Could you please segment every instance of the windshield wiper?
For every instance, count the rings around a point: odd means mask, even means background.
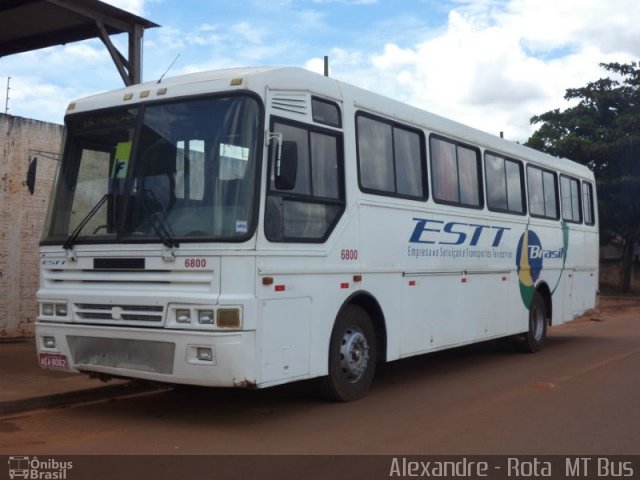
[[[108,199],[111,195],[111,193],[106,193],[83,219],[76,227],[71,233],[63,244],[63,248],[66,250],[71,250],[73,247],[79,235],[83,229],[93,216],[98,212],[101,207]]]
[[[154,212],[149,203],[149,199],[153,200],[155,203],[159,203],[155,197],[153,191],[142,188],[140,197],[143,208],[149,216],[149,220],[153,229],[161,240],[163,244],[169,248],[177,248],[180,246],[178,241],[174,239],[170,226],[162,213]]]

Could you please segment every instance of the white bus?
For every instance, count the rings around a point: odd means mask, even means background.
[[[66,117],[66,139],[41,244],[41,278],[36,336],[40,365],[106,377],[138,378],[175,384],[257,388],[317,377],[328,397],[349,401],[366,394],[378,363],[496,338],[513,337],[522,350],[534,352],[544,346],[547,324],[562,324],[595,305],[598,279],[598,236],[595,183],[592,171],[576,163],[544,154],[327,77],[296,68],[257,68],[214,71],[133,86],[70,103]]]

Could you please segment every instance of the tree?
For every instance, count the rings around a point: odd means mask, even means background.
[[[578,103],[562,111],[556,109],[531,118],[531,123],[541,125],[525,144],[529,146],[556,156],[565,157],[586,165],[594,171],[598,183],[599,212],[601,235],[614,234],[622,236],[624,244],[620,267],[619,287],[623,291],[630,291],[633,244],[640,240],[640,61],[627,64],[611,63],[599,64],[615,78],[602,78],[581,88],[567,89],[564,99]]]

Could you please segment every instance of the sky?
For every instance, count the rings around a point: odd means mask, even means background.
[[[640,2],[634,0],[191,0],[105,0],[109,3],[162,25],[144,32],[143,80],[157,80],[178,56],[167,76],[220,68],[269,65],[300,66],[322,74],[324,54],[329,56],[331,76],[477,128],[522,143],[536,130],[529,118],[552,109],[571,106],[563,99],[566,90],[609,75],[598,65],[603,62],[628,62],[640,59]],[[68,102],[91,94],[123,87],[123,83],[102,42],[91,40],[0,58],[0,111],[4,112],[7,78],[11,76],[8,114],[61,123]],[[126,52],[126,35],[111,37],[122,52]]]

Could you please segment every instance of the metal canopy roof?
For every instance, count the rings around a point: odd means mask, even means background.
[[[153,22],[97,0],[0,0],[0,57],[42,48],[94,38],[100,38],[108,49],[126,85],[141,83],[142,40],[144,29],[160,26]],[[119,52],[111,42],[109,35],[127,33],[129,37],[129,53],[127,58]]]

